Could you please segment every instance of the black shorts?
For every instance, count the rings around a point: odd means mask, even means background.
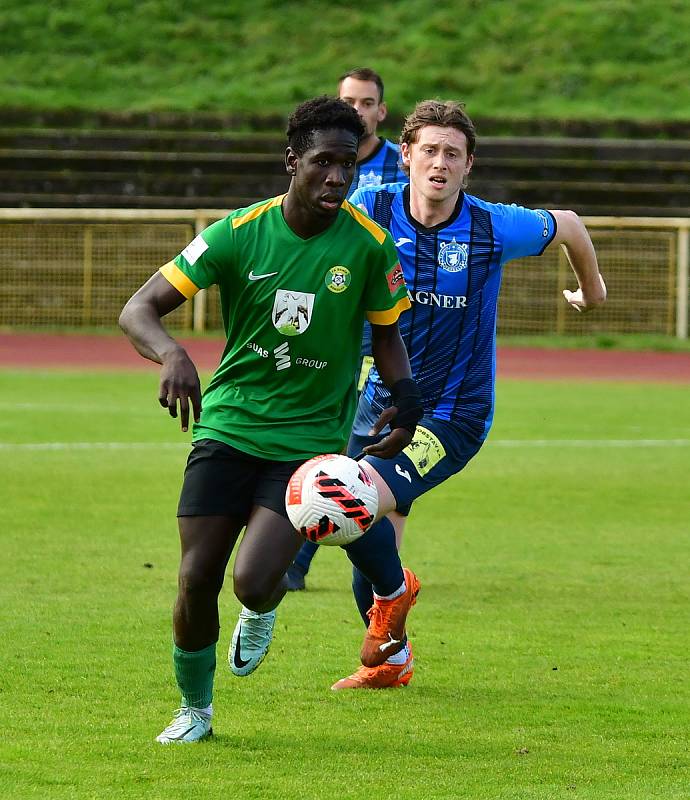
[[[188,458],[177,512],[177,516],[208,516],[217,515],[239,517],[246,522],[254,505],[264,506],[287,518],[285,507],[285,492],[290,478],[296,469],[304,463],[305,459],[287,462],[273,461],[250,455],[222,442],[211,439],[203,439],[193,442],[193,449]]]

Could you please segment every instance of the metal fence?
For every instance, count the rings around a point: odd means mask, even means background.
[[[170,211],[87,209],[0,209],[0,327],[53,328],[63,326],[114,327],[123,302],[161,265],[172,258],[202,229],[228,212],[221,210]],[[609,302],[595,314],[584,316],[573,313],[562,300],[561,289],[574,287],[574,279],[563,250],[554,250],[541,257],[516,260],[505,268],[499,311],[499,332],[503,334],[530,334],[653,333],[688,338],[688,276],[690,219],[587,217],[583,219],[590,231],[609,290]],[[204,291],[170,315],[166,322],[176,330],[214,331],[222,328],[217,290]]]

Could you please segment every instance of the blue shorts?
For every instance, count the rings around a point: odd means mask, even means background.
[[[396,500],[396,510],[402,514],[408,514],[413,501],[453,475],[461,471],[482,446],[484,440],[450,422],[426,416],[418,423],[415,435],[410,445],[391,460],[368,455],[364,459],[372,465],[388,485]],[[380,440],[391,431],[387,426],[378,436],[369,436],[368,432],[378,417],[363,396],[358,406],[348,447],[348,455],[352,457],[360,454],[364,447]]]

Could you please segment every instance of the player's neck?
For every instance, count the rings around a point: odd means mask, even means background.
[[[361,140],[358,148],[357,161],[360,162],[367,158],[379,147],[381,140],[379,136],[375,133],[372,133]]]
[[[422,225],[427,228],[433,227],[446,221],[452,216],[457,204],[459,193],[439,202],[434,202],[417,191],[411,183],[410,185],[410,212],[413,218]]]
[[[287,224],[296,235],[303,239],[308,239],[321,233],[329,227],[335,221],[336,217],[316,217],[312,211],[305,209],[293,195],[291,191],[288,191],[281,205],[281,210],[284,219]]]

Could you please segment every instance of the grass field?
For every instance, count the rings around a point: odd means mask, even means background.
[[[214,740],[197,746],[164,748],[152,742],[178,702],[170,665],[170,611],[174,597],[178,551],[174,511],[186,449],[176,426],[156,405],[156,371],[122,374],[0,370],[0,461],[2,558],[0,562],[1,702],[0,784],[3,796],[21,798],[325,798],[337,800],[360,798],[510,800],[688,798],[688,664],[690,407],[686,386],[501,382],[498,388],[498,414],[489,443],[464,473],[419,502],[410,522],[403,554],[424,585],[409,625],[418,667],[408,690],[332,694],[329,684],[355,667],[362,630],[349,593],[346,558],[334,548],[319,553],[305,593],[289,595],[281,606],[272,653],[256,674],[240,681],[225,668],[225,651],[239,605],[226,587],[215,697]]]

